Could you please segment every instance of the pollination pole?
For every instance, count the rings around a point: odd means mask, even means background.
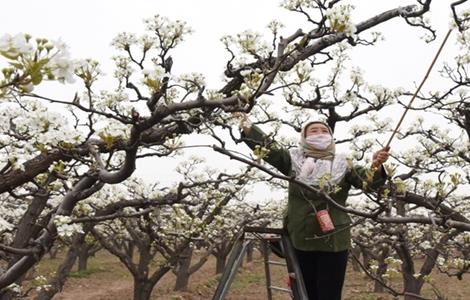
[[[385,148],[389,147],[391,142],[398,130],[400,126],[403,121],[406,114],[407,113],[416,97],[424,84],[430,73],[441,52],[451,33],[452,29],[449,29],[433,60],[426,73],[423,79],[415,92],[413,96],[402,115],[398,123],[386,145]]]

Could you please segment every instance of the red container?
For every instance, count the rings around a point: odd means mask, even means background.
[[[317,212],[316,215],[318,221],[320,225],[320,227],[323,233],[326,233],[334,230],[335,228],[330,216],[328,212],[329,211],[325,209]]]

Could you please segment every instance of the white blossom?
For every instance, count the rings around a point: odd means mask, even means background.
[[[145,19],[144,22],[146,25],[146,29],[152,32],[154,32],[159,36],[160,44],[159,46],[163,48],[175,47],[181,42],[183,41],[184,37],[192,32],[192,29],[186,25],[186,22],[178,20],[174,21],[171,21],[167,18],[156,14],[153,18]]]
[[[11,291],[16,294],[19,295],[21,294],[22,290],[21,286],[15,283],[14,283],[10,284],[10,285],[6,287],[6,289]]]
[[[66,48],[62,48],[54,55],[53,55],[48,64],[52,71],[52,73],[56,79],[62,82],[73,83],[75,82],[74,75],[75,66],[75,62],[71,59],[69,54]],[[60,42],[59,45],[63,45]]]
[[[9,34],[7,34],[3,35],[0,39],[0,51],[4,51],[7,52],[12,55],[19,54],[23,55],[25,54],[29,54],[33,49],[32,45],[27,41],[25,34],[21,33],[19,33],[13,36]]]
[[[121,32],[112,41],[111,45],[118,49],[126,51],[130,49],[130,46],[134,44],[138,41],[134,33]]]
[[[258,33],[251,30],[246,30],[241,33],[237,34],[236,41],[242,52],[251,54],[256,53],[259,55],[266,54],[270,47],[268,44],[261,39],[262,35]]]
[[[71,237],[73,234],[78,233],[84,233],[83,229],[81,224],[70,224],[71,220],[70,216],[61,215],[57,215],[55,216],[54,217],[54,221],[53,221],[57,228],[58,235],[61,237]]]
[[[325,14],[329,21],[330,25],[332,31],[337,32],[344,32],[347,36],[354,37],[357,30],[356,26],[352,23],[351,18],[351,12],[355,7],[351,5],[340,5],[334,7],[331,9],[327,10],[326,14]]]
[[[295,10],[301,8],[299,7],[307,8],[311,8],[315,6],[316,5],[316,1],[312,0],[283,0],[281,3],[281,7],[283,7],[290,10]]]
[[[13,229],[14,227],[14,225],[8,222],[2,217],[0,215],[0,233],[3,233],[5,231],[9,231]]]

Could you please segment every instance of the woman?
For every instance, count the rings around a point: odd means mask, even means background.
[[[285,227],[296,251],[298,261],[302,271],[307,292],[310,300],[340,300],[344,280],[351,237],[349,225],[351,221],[347,213],[329,205],[322,194],[305,189],[297,184],[290,183],[288,190],[288,206]],[[246,125],[242,126],[242,136],[246,144],[253,149],[257,146],[268,148],[269,152],[263,159],[287,176],[293,176],[297,179],[318,189],[326,190],[331,198],[344,207],[351,186],[372,191],[383,185],[386,179],[386,175],[382,164],[389,158],[388,149],[382,149],[373,154],[372,173],[368,176],[366,168],[352,166],[346,159],[345,155],[336,153],[331,127],[322,122],[314,121],[306,124],[301,131],[299,147],[287,151],[272,141],[256,126]]]

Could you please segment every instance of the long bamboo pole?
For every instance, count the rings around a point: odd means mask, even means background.
[[[398,130],[400,126],[403,121],[405,116],[410,108],[413,102],[421,89],[429,75],[443,48],[449,37],[451,33],[452,29],[449,29],[433,60],[426,73],[424,77],[414,94],[412,98],[407,106],[398,123],[392,134],[385,147],[385,149],[389,147],[391,142]]]

